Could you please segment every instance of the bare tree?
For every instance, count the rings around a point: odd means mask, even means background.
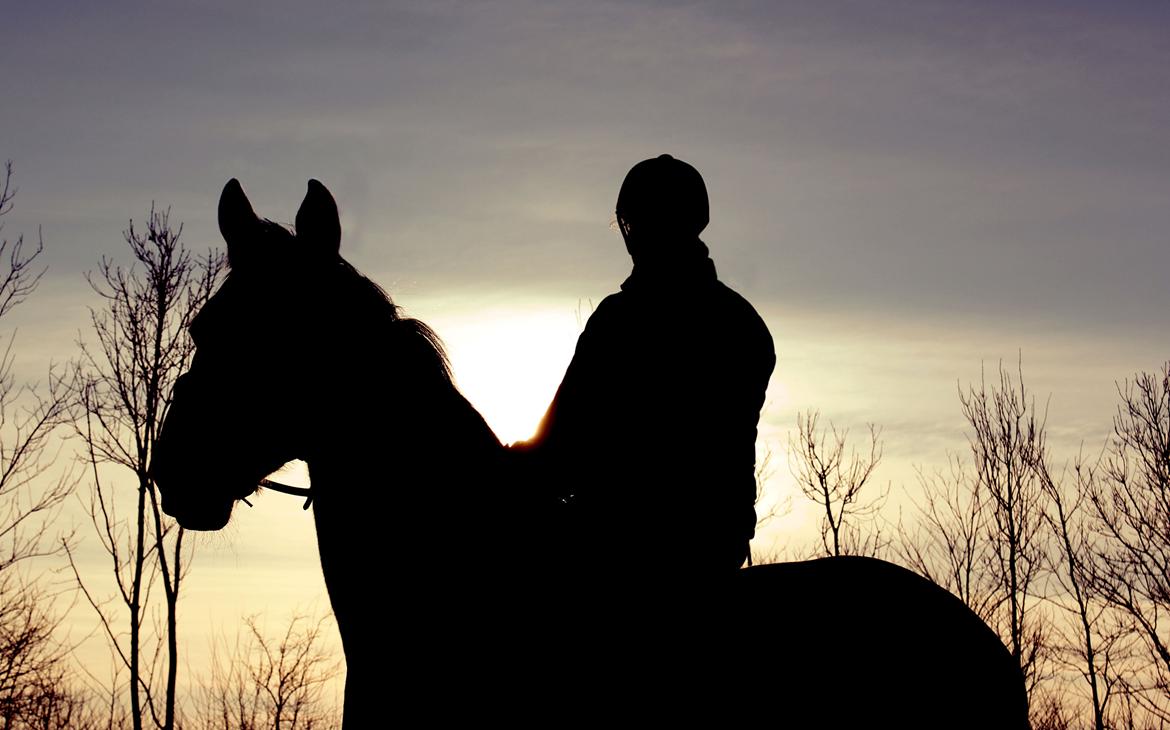
[[[1094,558],[1090,573],[1091,587],[1124,617],[1130,631],[1139,639],[1145,670],[1128,681],[1133,699],[1162,722],[1170,722],[1170,630],[1166,629],[1170,613],[1170,362],[1166,362],[1159,373],[1141,372],[1117,388],[1121,400],[1100,475],[1089,492],[1095,518]]]
[[[916,504],[918,516],[914,530],[903,528],[895,552],[908,566],[956,594],[1000,636],[1023,670],[1030,699],[1044,676],[1048,623],[1041,604],[1041,580],[1047,565],[1049,541],[1044,509],[1045,499],[1035,465],[1045,458],[1044,423],[1025,389],[1022,374],[1014,378],[1000,366],[998,383],[989,386],[986,379],[959,394],[961,409],[969,427],[970,462],[952,455],[950,472],[918,473],[923,497]],[[1059,715],[1058,707],[1037,704],[1035,709],[1049,720]]]
[[[181,244],[182,226],[171,225],[168,212],[152,208],[142,231],[132,223],[124,234],[135,264],[126,269],[104,258],[87,280],[104,301],[103,308],[91,310],[92,333],[97,345],[79,343],[81,354],[75,366],[74,390],[81,413],[76,424],[93,482],[88,511],[100,543],[110,558],[116,590],[114,602],[96,596],[69,557],[78,584],[95,613],[115,655],[128,673],[129,714],[135,730],[140,730],[146,717],[165,730],[175,728],[178,654],[176,611],[184,568],[183,529],[161,513],[158,493],[149,473],[150,459],[178,377],[187,367],[194,348],[185,328],[212,293],[225,267],[223,255],[211,252],[199,258]],[[152,632],[147,625],[155,586],[162,586],[162,628]],[[119,510],[121,490],[131,493],[135,500],[127,518]],[[120,606],[126,613],[120,620],[112,606]]]
[[[1055,547],[1051,552],[1050,574],[1057,590],[1049,599],[1060,608],[1069,620],[1067,625],[1054,621],[1053,631],[1059,641],[1054,647],[1065,665],[1077,671],[1085,682],[1095,730],[1106,730],[1110,702],[1120,682],[1116,662],[1125,638],[1114,621],[1108,606],[1095,592],[1091,578],[1093,536],[1090,530],[1087,509],[1096,487],[1097,467],[1078,455],[1069,473],[1055,479],[1047,460],[1041,458],[1035,465],[1041,486],[1049,500],[1045,518],[1054,537]]]
[[[978,481],[974,479],[966,463],[959,456],[951,456],[949,474],[941,471],[928,473],[919,468],[918,479],[921,490],[921,501],[913,501],[918,513],[916,526],[911,530],[900,523],[899,533],[902,537],[894,546],[895,553],[904,564],[957,596],[985,621],[990,623],[996,607],[996,591],[985,569],[989,559],[987,501]]]
[[[0,577],[0,727],[9,728],[32,726],[34,718],[43,717],[52,723],[62,709],[64,695],[57,694],[65,689],[68,648],[56,640],[55,633],[58,627],[58,619],[49,609],[49,598],[38,584],[22,580],[23,576],[8,574]]]
[[[868,449],[861,452],[847,448],[848,429],[839,430],[830,422],[828,431],[819,427],[819,411],[808,411],[797,415],[797,441],[790,440],[790,449],[795,461],[791,466],[793,475],[805,496],[816,503],[823,511],[820,528],[823,551],[826,555],[858,554],[875,555],[883,546],[880,529],[872,524],[872,519],[882,507],[888,493],[888,488],[880,488],[875,495],[869,490],[863,493],[882,457],[880,430],[870,423]],[[869,532],[861,525],[862,521],[870,521]]]
[[[971,430],[969,436],[975,482],[986,503],[984,568],[994,587],[994,607],[990,621],[1020,665],[1031,693],[1042,678],[1042,665],[1045,659],[1045,623],[1039,609],[1037,591],[1047,555],[1043,492],[1034,465],[1044,457],[1044,416],[1038,416],[1024,384],[1021,370],[1015,378],[1000,366],[998,384],[988,387],[985,377],[977,390],[973,386],[960,394],[961,408]]]
[[[755,472],[756,492],[755,506],[757,511],[757,519],[755,531],[747,561],[748,566],[778,562],[783,560],[787,547],[783,545],[772,545],[762,552],[755,550],[755,537],[759,536],[762,528],[790,513],[792,508],[792,494],[777,496],[770,494],[767,485],[775,474],[773,463],[774,452],[771,447],[766,447],[762,457],[757,464]]]
[[[14,334],[7,337],[0,355],[0,722],[5,727],[62,727],[62,717],[72,717],[75,698],[67,689],[65,662],[67,650],[54,636],[59,621],[53,610],[53,598],[31,567],[35,561],[59,553],[59,542],[52,533],[59,507],[71,492],[75,482],[68,470],[54,472],[57,428],[68,420],[68,398],[52,370],[45,385],[18,383],[14,370]],[[35,249],[28,250],[21,235],[14,240],[0,239],[0,317],[4,317],[33,293],[45,271],[37,263],[44,246],[39,236]],[[0,191],[0,217],[10,212],[16,191],[12,184],[12,162],[7,162]]]
[[[246,637],[229,648],[225,662],[217,649],[213,650],[213,665],[210,683],[201,688],[196,697],[196,726],[210,730],[327,730],[338,726],[339,707],[325,696],[328,685],[339,674],[340,662],[321,648],[322,631],[328,626],[328,615],[315,620],[295,614],[281,635],[266,635],[255,616],[245,617]]]

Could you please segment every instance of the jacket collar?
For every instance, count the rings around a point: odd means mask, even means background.
[[[620,287],[624,292],[676,288],[687,288],[716,281],[718,276],[713,262],[709,255],[709,249],[700,239],[696,238],[691,242],[672,248],[670,257],[644,258],[636,259],[632,273]]]

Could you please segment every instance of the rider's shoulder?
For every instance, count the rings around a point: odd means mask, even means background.
[[[714,297],[723,308],[735,313],[735,314],[763,325],[763,319],[756,309],[748,299],[722,281],[716,281],[714,289]]]
[[[588,325],[595,327],[620,320],[625,312],[629,309],[631,304],[629,296],[623,292],[617,292],[608,295],[595,306],[589,316]]]

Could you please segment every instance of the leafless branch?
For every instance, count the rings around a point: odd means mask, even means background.
[[[229,648],[226,659],[220,655],[220,647],[215,647],[211,681],[202,687],[196,699],[197,726],[211,730],[215,728],[293,730],[297,728],[336,728],[337,707],[323,695],[325,687],[338,674],[340,663],[321,648],[322,632],[328,625],[329,616],[314,619],[298,614],[291,619],[282,634],[271,636],[264,632],[256,616],[245,617],[246,636],[242,639],[237,636],[234,646]]]
[[[902,538],[895,546],[895,552],[904,564],[955,594],[985,621],[990,621],[997,603],[994,588],[984,570],[987,560],[987,504],[978,481],[973,479],[965,462],[958,456],[951,456],[949,473],[941,472],[927,473],[919,468],[918,479],[921,490],[921,501],[911,500],[917,511],[916,526],[912,529],[903,526],[898,530]]]
[[[55,536],[53,526],[60,507],[76,484],[72,473],[53,468],[61,447],[57,440],[58,428],[69,420],[69,398],[56,371],[50,367],[47,384],[17,383],[14,371],[14,335],[10,335],[0,351],[0,723],[5,727],[83,727],[77,699],[66,679],[67,647],[54,637],[60,620],[54,612],[54,598],[34,576],[30,566],[39,559],[59,553],[58,541],[67,546],[71,535]],[[44,246],[39,236],[35,250],[26,250],[22,236],[13,241],[0,238],[0,319],[33,294],[45,271],[36,264]],[[7,162],[0,190],[0,217],[10,212],[16,191],[12,184],[12,162]]]
[[[821,522],[821,538],[824,555],[856,554],[874,555],[885,546],[879,529],[873,519],[884,505],[888,492],[888,486],[863,493],[882,457],[880,429],[872,424],[868,425],[869,445],[862,453],[847,447],[848,429],[838,430],[831,421],[826,431],[819,426],[819,411],[810,411],[797,416],[797,438],[790,441],[790,452],[793,456],[792,473],[805,496],[820,506],[824,513]]]
[[[1023,670],[1030,689],[1034,688],[1043,676],[1045,657],[1045,624],[1038,606],[1037,583],[1044,568],[1047,551],[1043,495],[1034,465],[1046,454],[1044,415],[1037,415],[1034,400],[1029,397],[1020,368],[1014,376],[1000,365],[997,384],[989,387],[985,376],[977,389],[973,386],[959,393],[963,413],[970,428],[968,436],[975,478],[987,502],[987,534],[986,571],[996,580],[998,605],[992,620]]]
[[[1117,386],[1121,402],[1114,419],[1114,429],[1098,474],[1087,493],[1093,514],[1093,559],[1087,574],[1087,585],[1125,618],[1129,627],[1139,639],[1149,671],[1126,679],[1132,700],[1153,715],[1170,723],[1170,632],[1165,625],[1170,609],[1170,362],[1166,362],[1158,373],[1143,372]]]
[[[79,340],[79,359],[73,364],[71,387],[81,416],[74,422],[91,478],[91,496],[87,504],[94,532],[109,558],[126,633],[113,630],[114,617],[86,591],[87,600],[99,615],[107,635],[128,670],[129,717],[135,730],[148,720],[161,729],[172,730],[176,725],[178,659],[177,606],[185,570],[183,530],[162,514],[157,491],[148,471],[156,439],[177,379],[187,366],[194,349],[186,328],[219,283],[227,262],[213,251],[200,258],[182,245],[182,224],[171,224],[169,212],[152,206],[143,228],[131,221],[124,235],[134,261],[128,269],[105,257],[87,279],[103,305],[90,311],[92,343]],[[160,589],[164,614],[151,613]],[[132,508],[120,509],[118,504],[132,498]]]

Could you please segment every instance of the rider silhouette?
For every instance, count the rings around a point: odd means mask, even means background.
[[[541,484],[560,486],[572,516],[571,527],[562,538],[562,558],[574,564],[578,574],[636,584],[652,572],[659,579],[675,568],[692,577],[730,574],[744,563],[755,524],[755,448],[758,420],[775,359],[772,339],[762,318],[744,298],[719,281],[706,245],[698,237],[710,219],[708,197],[703,179],[694,167],[667,154],[635,164],[624,179],[616,204],[617,222],[634,265],[620,292],[606,297],[590,317],[560,387],[534,438],[522,446]]]

